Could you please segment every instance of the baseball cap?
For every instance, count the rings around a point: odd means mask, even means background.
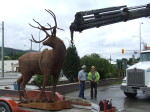
[[[95,66],[90,67],[93,68],[95,69]]]
[[[85,64],[84,66],[83,64],[82,68],[86,68]]]

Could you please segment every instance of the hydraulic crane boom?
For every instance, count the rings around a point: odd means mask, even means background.
[[[96,27],[96,28],[107,25],[124,21],[125,22],[129,20],[135,19],[143,17],[149,17],[150,15],[150,4],[146,4],[146,5],[131,7],[123,6],[113,7],[101,9],[86,11],[77,12],[75,16],[75,19],[73,23],[71,23],[70,27],[71,35],[72,40],[73,38],[73,32],[75,31],[82,32],[84,30]]]

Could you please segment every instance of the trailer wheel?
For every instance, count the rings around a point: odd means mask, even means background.
[[[128,97],[132,98],[136,97],[137,93],[132,93],[124,92],[124,94]]]
[[[11,112],[11,110],[8,104],[2,101],[0,101],[0,112]]]

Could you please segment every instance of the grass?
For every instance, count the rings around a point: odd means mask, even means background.
[[[113,85],[122,84],[122,80],[121,79],[113,82],[110,82],[104,85]]]
[[[121,84],[122,82],[122,80],[118,80],[116,81],[111,83],[112,85],[117,84]]]

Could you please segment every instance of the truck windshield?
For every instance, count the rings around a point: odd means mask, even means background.
[[[141,53],[140,61],[150,61],[150,53],[149,52],[147,53]]]

